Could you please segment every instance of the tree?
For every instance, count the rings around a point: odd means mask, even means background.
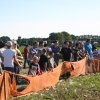
[[[1,38],[0,36],[0,41],[3,41],[5,44],[6,42],[12,40],[7,36],[2,36]]]
[[[60,33],[64,34],[63,35],[63,39],[64,41],[68,41],[72,40],[72,39],[71,35],[67,32],[64,31]]]
[[[54,33],[50,33],[49,38],[49,40],[54,41],[54,40],[58,40],[61,45],[64,41],[68,41],[73,40],[74,34],[72,38],[72,34],[71,36],[68,32],[63,31],[63,32]]]
[[[78,37],[72,34],[71,36],[72,40],[76,40],[77,38]]]
[[[51,41],[58,40],[58,36],[57,33],[50,33],[49,38]]]
[[[20,46],[21,44],[21,36],[18,36],[17,42]]]

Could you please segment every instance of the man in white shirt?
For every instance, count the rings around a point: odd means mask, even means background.
[[[9,41],[6,43],[7,49],[5,49],[2,53],[2,55],[4,59],[3,58],[4,70],[5,70],[9,71],[14,72],[14,61],[18,63],[19,67],[20,65],[16,59],[16,51],[12,49],[11,50],[12,44],[12,43],[13,42]]]

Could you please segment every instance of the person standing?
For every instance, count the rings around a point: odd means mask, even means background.
[[[59,52],[60,50],[58,41],[54,41],[54,45],[52,47],[52,51],[54,54],[54,59],[56,64],[58,65],[59,61]]]
[[[16,56],[16,52],[12,49],[11,50],[12,44],[11,40],[10,42],[9,40],[6,44],[6,48],[7,47],[2,53],[2,55],[4,59],[3,58],[4,62],[3,60],[4,67],[4,71],[5,70],[9,71],[14,72],[14,61]]]
[[[69,47],[69,43],[70,42],[66,41],[65,40],[64,45],[62,48],[60,53],[62,54],[63,60],[64,61],[70,61],[71,57],[71,53],[72,53],[71,49]]]
[[[29,68],[28,75],[37,76],[35,75],[40,75],[41,74],[40,69],[40,67],[38,63],[39,61],[39,59],[36,55],[35,57],[34,55],[33,60],[30,64]]]
[[[17,41],[12,41],[12,49],[15,50],[16,54],[17,61],[19,62],[22,67],[23,61],[23,57],[19,49],[18,50],[18,46]],[[16,74],[19,74],[20,68],[16,62],[14,62],[14,66],[15,70],[14,68]]]
[[[29,63],[31,63],[32,60],[33,62],[33,57],[38,55],[38,53],[37,46],[38,46],[37,42],[34,42],[32,48],[29,49],[29,61],[30,59]]]
[[[48,59],[48,71],[53,71],[53,69],[57,66],[54,60],[54,54],[51,50],[48,55],[49,56]]]
[[[21,66],[19,62],[17,60],[16,56],[16,52],[13,48],[12,50],[12,41],[8,41],[6,44],[7,49],[6,47],[6,49],[2,51],[3,60],[4,68],[3,69],[8,71],[15,72],[14,69],[14,62],[16,62],[20,68],[20,66]],[[12,84],[13,75],[11,75],[11,82]]]
[[[89,39],[87,39],[85,45],[84,44],[85,49],[88,54],[89,57],[88,61],[88,65],[90,65],[91,61],[92,61],[93,55],[92,47],[91,40]]]
[[[41,71],[43,72],[47,70],[48,58],[46,52],[45,48],[44,50],[43,48],[42,53],[40,56],[39,63]]]
[[[89,39],[87,39],[85,45],[85,49],[89,55],[89,57],[91,57],[92,59],[93,55],[92,48],[91,40]]]
[[[28,44],[26,44],[24,50],[24,67],[22,68],[26,68],[26,63],[28,63]]]
[[[38,57],[40,57],[42,53],[42,50],[47,48],[44,47],[44,43],[45,42],[41,41],[39,43],[38,49],[37,47],[38,53]]]

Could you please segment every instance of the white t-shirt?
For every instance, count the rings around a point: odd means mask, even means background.
[[[4,62],[3,60],[4,67],[14,67],[14,56],[16,56],[16,51],[12,49],[7,49],[2,52],[2,56],[4,57]]]

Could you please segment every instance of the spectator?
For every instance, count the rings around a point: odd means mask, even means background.
[[[4,66],[4,70],[5,70],[9,71],[14,72],[14,62],[16,62],[20,68],[20,66],[21,66],[19,62],[17,61],[16,52],[13,48],[12,50],[12,43],[13,42],[9,41],[6,43],[7,49],[5,49],[2,53],[3,58],[4,58],[3,62]],[[13,76],[12,74],[11,77],[11,81],[12,83]]]
[[[38,50],[37,49],[38,43],[36,42],[34,42],[32,48],[31,47],[29,51],[29,55],[30,63],[32,59],[33,61],[33,57],[36,55],[37,57],[38,53]]]
[[[44,48],[46,51],[48,56],[49,52],[53,51],[52,50],[49,46],[48,48],[48,44],[46,43],[44,43]]]
[[[78,41],[75,45],[75,48],[74,46],[72,50],[73,54],[73,61],[78,61],[79,59],[79,45],[80,45]]]
[[[87,52],[89,56],[88,63],[89,66],[92,60],[93,56],[92,48],[91,41],[90,39],[89,39],[87,39],[85,45],[84,44],[85,49]]]
[[[33,59],[34,60],[30,63],[28,75],[36,76],[37,74],[40,75],[40,68],[38,62],[39,62],[39,58],[36,56],[34,56]]]
[[[64,42],[64,48],[63,46],[60,53],[62,54],[63,60],[64,61],[70,61],[71,57],[71,54],[72,52],[69,46],[69,42],[67,41]]]
[[[79,51],[78,56],[79,54],[78,60],[79,60],[83,59],[86,55],[85,49],[83,45],[83,43],[79,42],[79,46],[78,47]]]
[[[57,65],[58,65],[59,61],[59,52],[60,50],[58,41],[54,41],[54,45],[52,47],[52,51],[54,54],[54,59]]]
[[[22,67],[23,63],[23,57],[19,49],[18,50],[18,46],[17,41],[12,41],[12,50],[13,48],[16,52],[16,56],[17,60],[20,64]],[[20,68],[16,62],[14,62],[14,69],[16,74],[19,74]]]
[[[49,71],[53,71],[53,69],[57,66],[54,60],[54,54],[51,50],[49,53],[48,65],[48,69]]]
[[[28,44],[26,44],[24,50],[24,67],[22,68],[26,68],[26,63],[29,64],[28,59]]]
[[[38,55],[40,58],[41,53],[42,55],[42,51],[44,48],[44,42],[42,41],[39,42],[39,47],[37,48],[38,50]]]
[[[92,47],[91,40],[89,39],[87,39],[85,45],[85,49],[88,53],[90,57],[93,57]]]
[[[48,59],[46,54],[46,50],[44,48],[42,51],[42,54],[41,54],[39,62],[40,68],[42,71],[46,71],[47,69]]]

